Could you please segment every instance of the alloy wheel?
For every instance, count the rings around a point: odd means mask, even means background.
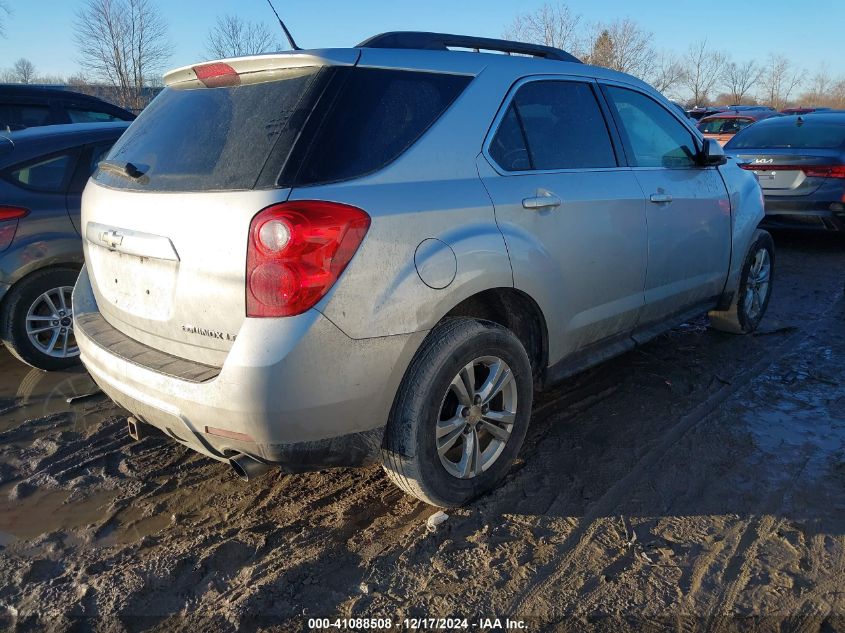
[[[744,300],[746,313],[750,319],[754,320],[759,316],[764,308],[769,291],[771,275],[771,259],[768,250],[760,247],[755,254],[755,258],[749,271],[746,287],[746,291]]]
[[[511,435],[517,412],[517,386],[512,372],[506,361],[494,356],[483,356],[475,359],[463,367],[450,383],[442,402],[436,427],[436,446],[441,463],[450,474],[460,479],[472,479],[491,467],[501,455]]]
[[[29,340],[36,350],[48,356],[56,358],[65,358],[78,356],[79,352],[73,330],[73,315],[71,303],[72,286],[62,286],[50,290],[38,296],[32,304],[26,314],[26,333]]]

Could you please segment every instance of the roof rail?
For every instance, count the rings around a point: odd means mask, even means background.
[[[510,54],[526,55],[561,61],[581,63],[579,59],[564,50],[541,45],[497,39],[439,33],[407,31],[394,31],[380,34],[372,37],[358,44],[358,48],[388,48],[403,49],[448,50],[452,47],[480,50],[490,50]]]

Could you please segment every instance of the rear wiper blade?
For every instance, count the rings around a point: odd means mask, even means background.
[[[145,174],[145,170],[141,170],[138,166],[130,162],[120,162],[105,160],[98,162],[98,168],[99,168],[107,172],[137,180],[141,179]]]

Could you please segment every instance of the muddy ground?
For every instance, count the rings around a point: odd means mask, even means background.
[[[299,475],[270,474],[243,485],[225,466],[161,439],[129,440],[124,412],[100,396],[67,403],[65,398],[90,392],[92,385],[83,371],[48,375],[22,366],[0,349],[0,627],[24,630],[307,630],[309,617],[390,617],[399,631],[405,617],[467,617],[469,630],[485,629],[483,618],[522,619],[528,630],[736,630],[845,631],[845,385],[845,240],[779,234],[776,281],[769,311],[757,336],[737,337],[708,330],[705,319],[691,323],[538,397],[523,456],[498,490],[449,516],[435,531],[425,527],[433,509],[400,494],[377,467]]]

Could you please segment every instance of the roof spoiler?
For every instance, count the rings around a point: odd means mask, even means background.
[[[497,39],[439,33],[407,31],[394,31],[374,36],[357,45],[357,48],[380,48],[430,50],[448,50],[452,48],[472,49],[478,51],[495,51],[507,54],[525,55],[560,61],[581,63],[580,59],[561,49],[535,44]]]
[[[307,51],[294,51],[248,56],[211,61],[183,67],[165,73],[163,79],[166,86],[195,87],[214,87],[255,83],[288,77],[297,72],[307,72],[315,67],[330,66],[355,66],[361,53],[354,49],[323,49]]]

